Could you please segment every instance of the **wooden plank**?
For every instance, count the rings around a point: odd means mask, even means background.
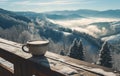
[[[48,52],[47,52],[45,56],[48,58],[58,61],[68,64],[72,64],[73,63],[78,65],[82,65],[93,68],[100,68],[106,70],[104,71],[112,72],[113,70],[109,68],[104,67],[97,65],[93,64],[83,61],[71,58],[67,56],[62,56],[54,53]]]
[[[102,70],[107,73],[111,72],[112,73],[114,74],[112,69],[110,68],[103,67],[98,65],[90,64],[90,63],[78,60],[65,56],[57,55],[53,53],[50,52],[46,53],[46,57],[52,59],[63,63],[67,65],[65,66],[69,65],[73,68],[75,69],[80,68],[77,70],[82,69],[85,71],[90,72],[97,75],[101,75],[105,73],[99,73],[95,70],[91,70],[94,69],[98,69]]]
[[[14,73],[15,71],[14,76],[32,76],[32,72],[29,70],[32,69],[30,65],[29,67],[29,64],[25,64],[27,63],[25,62],[21,63],[15,63],[14,66]]]
[[[33,57],[29,59],[31,61],[26,64],[30,64],[30,65],[32,69],[33,74],[37,75],[38,76],[43,76],[41,75],[46,76],[66,76],[58,71],[57,71],[56,67],[55,69],[53,65],[52,67],[50,61],[52,60],[49,61],[46,57],[42,56],[44,57]],[[37,61],[37,62],[36,63],[36,61]],[[53,68],[54,68],[54,69],[53,70]]]
[[[11,63],[0,57],[0,64],[2,64],[11,69],[14,70],[13,67],[14,69],[14,65]]]
[[[45,67],[37,67],[33,66],[32,71],[34,75],[39,76],[66,76],[64,74],[60,73],[57,72],[49,69]]]
[[[14,71],[2,64],[0,64],[0,76],[13,76]]]
[[[12,63],[16,62],[17,61],[22,61],[20,62],[24,61],[24,60],[29,58],[33,56],[30,54],[25,53],[20,49],[22,48],[14,47],[17,45],[13,46],[7,44],[1,43],[0,44],[0,57],[1,57],[11,62]],[[20,47],[20,46],[19,45],[19,47]]]

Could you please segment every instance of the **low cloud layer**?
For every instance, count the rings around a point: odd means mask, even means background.
[[[87,33],[96,37],[106,34],[108,32],[106,28],[104,27],[100,28],[102,29],[99,28],[95,25],[90,25],[91,23],[102,22],[108,22],[119,21],[119,19],[105,18],[81,18],[83,19],[69,20],[53,20],[47,19],[50,21],[56,24],[58,24],[65,27],[70,28],[74,30],[77,30],[78,31]]]

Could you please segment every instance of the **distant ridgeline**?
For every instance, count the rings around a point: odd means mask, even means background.
[[[4,29],[12,27],[14,25],[26,25],[26,23],[31,22],[31,20],[23,16],[17,15],[13,12],[4,10],[2,9],[0,9],[0,27]]]

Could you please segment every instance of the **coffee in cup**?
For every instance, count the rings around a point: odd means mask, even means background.
[[[48,49],[49,40],[48,42],[48,40],[46,41],[30,41],[25,44],[22,46],[22,50],[27,53],[30,53],[35,56],[44,55]],[[25,47],[29,48],[27,49],[29,50],[25,50]]]

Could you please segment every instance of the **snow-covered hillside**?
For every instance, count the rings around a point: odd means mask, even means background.
[[[120,43],[119,40],[120,42],[120,34],[116,34],[118,35],[113,35],[105,37],[102,38],[103,41],[109,41],[111,43]]]

